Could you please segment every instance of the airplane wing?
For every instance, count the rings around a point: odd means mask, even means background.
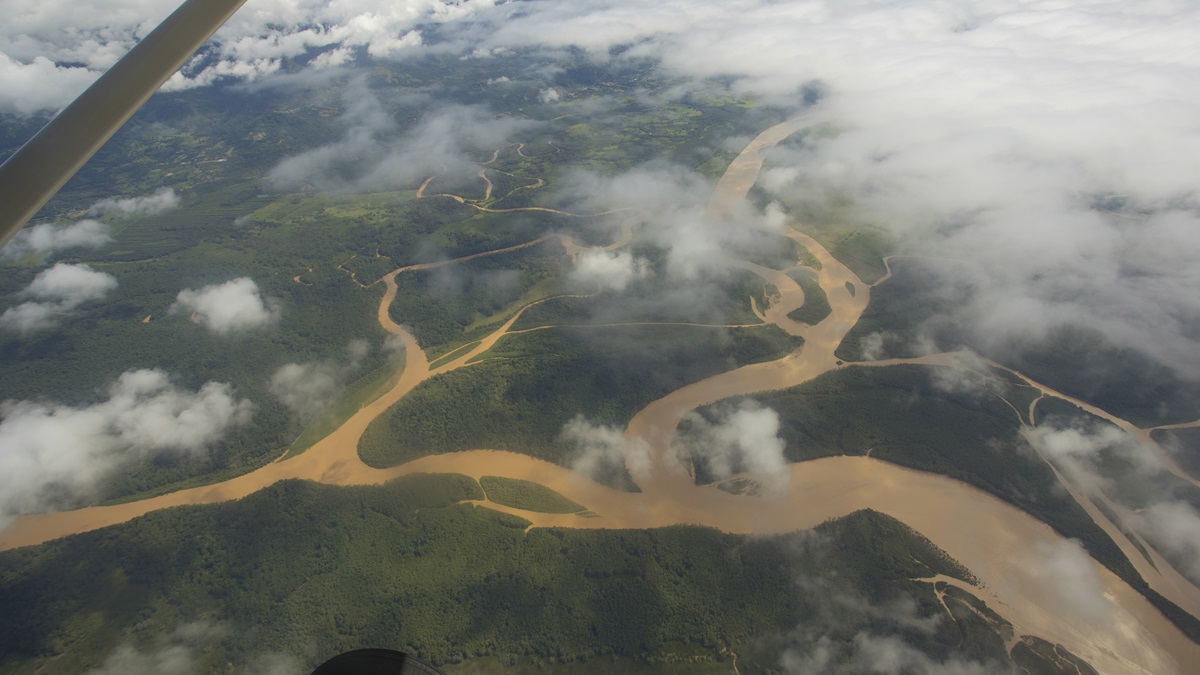
[[[4,246],[15,234],[143,104],[246,0],[187,0],[181,6],[5,162],[0,167],[0,247]]]

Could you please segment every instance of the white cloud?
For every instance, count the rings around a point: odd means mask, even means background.
[[[1172,487],[1180,484],[1158,458],[1158,454],[1143,446],[1122,430],[1110,424],[1059,426],[1059,420],[1053,419],[1024,433],[1032,444],[1077,487],[1101,491],[1116,503],[1125,507],[1117,514],[1122,524],[1137,532],[1186,576],[1200,582],[1200,515],[1193,506],[1172,496]]]
[[[41,300],[56,301],[71,307],[90,301],[103,299],[107,294],[117,287],[117,281],[112,275],[96,271],[87,265],[59,263],[38,274],[25,291],[28,295]]]
[[[547,104],[556,102],[561,99],[561,95],[557,89],[551,88],[545,88],[539,92],[539,99],[542,103]]]
[[[164,88],[170,91],[208,85],[224,77],[251,81],[279,71],[283,59],[299,57],[313,50],[332,48],[330,55],[313,63],[317,68],[353,62],[355,50],[362,50],[374,58],[398,58],[424,44],[418,25],[442,23],[471,16],[493,4],[492,0],[471,0],[449,3],[439,0],[399,0],[385,3],[378,0],[347,0],[331,3],[320,0],[261,0],[242,8],[214,37],[209,52],[186,65]],[[13,0],[6,6],[5,21],[0,27],[0,111],[26,115],[42,110],[54,110],[67,104],[179,4],[173,0],[113,0],[102,5],[85,7],[63,0]]]
[[[1194,580],[1200,580],[1200,515],[1193,506],[1184,501],[1166,500],[1151,505],[1133,516],[1133,525],[1157,547],[1162,547],[1173,563],[1185,566],[1180,570]]]
[[[348,129],[343,139],[283,159],[269,172],[269,177],[282,189],[297,189],[308,182],[325,191],[344,192],[389,190],[416,187],[423,179],[435,174],[451,181],[474,175],[479,169],[479,157],[508,143],[516,132],[530,128],[536,123],[513,117],[497,117],[483,106],[447,105],[430,111],[414,126],[402,132],[392,116],[369,90],[364,80],[358,77],[349,84],[345,98],[347,108],[341,119]]]
[[[751,473],[766,476],[771,480],[766,486],[774,491],[785,488],[790,477],[789,464],[784,454],[785,442],[778,436],[780,423],[778,412],[747,399],[736,407],[720,410],[718,420],[714,423],[694,412],[685,417],[686,429],[677,436],[677,452],[684,453],[702,465],[714,481],[720,481],[739,473]]]
[[[1186,3],[1131,3],[1107,0],[1068,5],[1050,0],[988,0],[967,6],[947,0],[902,3],[874,0],[863,3],[669,0],[655,3],[590,0],[568,3],[522,3],[354,0],[331,4],[308,0],[267,0],[239,12],[219,36],[215,54],[187,75],[194,85],[222,74],[256,78],[309,49],[325,50],[313,67],[349,64],[355,51],[394,56],[419,48],[422,22],[450,24],[437,48],[485,59],[512,49],[580,47],[597,60],[656,58],[669,75],[699,78],[729,75],[732,90],[796,111],[808,92],[823,91],[814,120],[830,120],[839,132],[773,152],[763,185],[784,201],[839,192],[854,199],[853,221],[885,225],[913,250],[971,260],[979,294],[953,312],[980,340],[999,347],[1067,320],[1101,329],[1112,341],[1150,353],[1192,377],[1200,377],[1194,326],[1200,318],[1200,267],[1193,263],[1200,217],[1193,158],[1200,149],[1192,113],[1200,104],[1200,59],[1190,47],[1200,27],[1200,6]],[[143,30],[172,8],[167,0],[118,0],[101,10],[66,7],[65,0],[20,1],[0,31],[0,48],[12,73],[0,82],[7,107],[38,105],[86,64],[89,73],[108,64]],[[312,181],[332,189],[404,185],[432,166],[421,158],[443,154],[413,138],[383,151],[390,130],[367,127],[336,144],[282,163],[274,175],[282,180]],[[688,220],[686,211],[662,222],[663,237],[681,243],[673,250],[672,269],[690,270],[721,252],[718,238],[675,236],[674,222]],[[354,157],[369,159],[349,180],[335,174]],[[1104,199],[1119,215],[1096,207]],[[27,76],[15,73],[38,68],[50,70]]]
[[[55,304],[49,303],[27,302],[16,306],[8,308],[0,317],[0,328],[17,332],[27,335],[55,326],[61,316],[57,309]]]
[[[331,406],[344,391],[346,378],[357,370],[369,351],[369,345],[363,340],[354,340],[347,346],[347,361],[329,360],[286,364],[278,369],[272,376],[270,383],[271,392],[283,403],[302,424],[308,424]]]
[[[119,285],[116,278],[109,274],[96,271],[87,265],[59,263],[39,273],[21,295],[35,299],[8,309],[0,317],[0,328],[16,331],[27,334],[51,327],[62,317],[85,303],[101,300]]]
[[[263,296],[255,282],[246,276],[220,284],[207,286],[199,289],[186,289],[180,292],[171,308],[172,312],[194,313],[197,321],[219,335],[225,335],[265,327],[278,319],[280,312],[277,300]]]
[[[101,200],[91,207],[89,213],[95,215],[118,214],[124,216],[143,216],[160,214],[178,208],[181,200],[173,188],[165,187],[150,195],[138,197],[124,198],[109,198]]]
[[[108,226],[96,220],[86,219],[69,224],[61,225],[46,223],[29,226],[19,231],[0,253],[0,258],[15,259],[28,255],[48,255],[74,248],[96,248],[112,241]]]
[[[593,424],[580,415],[565,424],[560,438],[572,448],[570,459],[571,468],[594,479],[600,479],[627,468],[634,478],[647,475],[651,467],[648,446],[642,439],[627,439],[622,430],[611,426]]]
[[[0,86],[4,93],[0,95],[0,113],[14,113],[25,117],[43,110],[60,108],[80,94],[99,74],[86,68],[71,66],[60,66],[44,56],[38,56],[27,62],[17,61],[0,50]]]
[[[1077,542],[1070,540],[1060,540],[1053,543],[1041,543],[1036,547],[1036,559],[1025,562],[1028,569],[1040,580],[1039,587],[1053,590],[1042,599],[1048,605],[1056,604],[1055,614],[1080,616],[1095,620],[1114,616],[1114,605],[1106,598],[1103,586],[1095,570],[1095,563]]]
[[[611,252],[598,248],[585,251],[578,256],[571,274],[572,279],[589,287],[598,287],[604,290],[624,291],[630,283],[646,277],[649,273],[648,264],[644,259],[636,258],[627,251]]]
[[[796,579],[797,593],[806,598],[820,598],[812,613],[786,637],[792,645],[780,655],[779,664],[783,672],[792,675],[857,675],[865,673],[927,675],[1006,675],[1012,671],[1007,663],[973,661],[951,654],[942,658],[932,656],[912,646],[905,638],[920,635],[930,639],[948,616],[940,611],[923,617],[914,596],[902,595],[890,602],[875,604],[841,581],[835,572],[827,576],[813,578],[802,575]],[[800,541],[798,551],[819,555],[831,543],[817,536]],[[881,630],[895,631],[895,634],[879,634]]]
[[[224,438],[229,429],[248,422],[254,408],[248,400],[237,400],[229,384],[209,382],[193,393],[173,385],[165,372],[158,370],[126,371],[108,388],[106,401],[82,407],[27,401],[0,403],[0,523],[15,515],[54,506],[53,501],[64,492],[72,498],[88,495],[95,485],[121,466],[163,453],[199,454]]]

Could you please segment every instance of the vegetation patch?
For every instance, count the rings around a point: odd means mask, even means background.
[[[801,287],[804,293],[805,302],[802,306],[788,314],[788,318],[795,321],[811,325],[817,325],[831,314],[832,310],[825,292],[815,275],[810,272],[801,271],[790,275]]]
[[[534,512],[558,514],[582,513],[586,508],[568,499],[551,489],[540,484],[524,480],[492,476],[482,476],[479,481],[489,501],[506,506]]]

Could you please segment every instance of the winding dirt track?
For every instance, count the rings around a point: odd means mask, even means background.
[[[680,524],[704,525],[735,533],[780,533],[813,527],[823,521],[867,507],[886,513],[918,530],[977,574],[983,587],[970,589],[1015,625],[1019,634],[1034,634],[1063,645],[1105,673],[1182,673],[1184,665],[1200,663],[1200,648],[1185,637],[1139,594],[1040,521],[974,488],[942,476],[909,470],[867,457],[834,457],[792,465],[785,484],[763,497],[738,496],[695,484],[669,446],[681,416],[701,405],[729,397],[798,385],[839,366],[833,352],[869,303],[870,287],[808,235],[790,229],[785,234],[806,247],[823,265],[817,276],[833,311],[824,321],[812,326],[787,321],[781,307],[800,307],[804,295],[798,284],[775,270],[746,266],[780,289],[781,296],[763,315],[806,342],[803,349],[775,362],[743,367],[684,387],[638,412],[626,430],[629,446],[650,453],[648,462],[629,457],[629,469],[643,492],[636,494],[615,491],[567,469],[523,455],[483,450],[427,457],[387,471],[364,466],[357,454],[357,444],[368,424],[430,376],[463,367],[507,334],[520,312],[468,352],[433,370],[413,335],[392,321],[388,311],[397,291],[395,276],[410,270],[427,269],[518,248],[398,269],[379,280],[387,287],[377,312],[380,324],[404,342],[407,363],[394,386],[305,453],[220,484],[186,490],[134,503],[23,517],[0,536],[0,550],[28,545],[125,521],[159,508],[235,500],[289,477],[340,485],[380,483],[401,475],[429,472],[506,476],[539,482],[588,507],[598,518],[531,513],[487,503],[487,507],[520,515],[537,527],[608,528],[649,528]],[[753,185],[770,148],[805,126],[805,120],[791,120],[764,131],[738,156],[719,183],[710,205],[710,217],[726,218]],[[1068,577],[1052,573],[1063,554],[1082,562]],[[1191,610],[1189,594],[1176,592],[1167,596]],[[926,364],[951,363],[950,354],[924,360]],[[564,238],[564,243],[575,255],[585,249]],[[558,235],[549,235],[521,246],[531,246]]]

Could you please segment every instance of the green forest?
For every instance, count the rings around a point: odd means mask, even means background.
[[[197,673],[244,672],[261,654],[294,654],[309,668],[337,652],[369,645],[407,650],[437,665],[473,662],[541,667],[599,664],[669,665],[675,653],[716,665],[736,652],[747,672],[773,672],[783,651],[811,648],[817,636],[828,635],[836,644],[862,631],[895,636],[937,660],[955,658],[1005,663],[1006,624],[979,620],[966,594],[948,616],[928,584],[911,580],[941,573],[968,579],[970,574],[921,537],[889,517],[865,510],[806,532],[774,537],[742,537],[693,526],[646,531],[524,530],[526,521],[457,502],[483,497],[477,482],[455,475],[417,475],[376,487],[342,488],[289,480],[237,502],[159,511],[122,525],[0,555],[0,671],[29,674],[49,665],[64,672],[82,672],[102,664],[118,645],[149,653],[185,633],[209,635],[188,641]],[[896,620],[869,607],[898,607]],[[928,620],[931,631],[912,629],[915,618]]]
[[[559,437],[565,424],[581,413],[592,423],[624,426],[639,409],[680,387],[741,365],[779,359],[802,344],[773,326],[733,329],[672,326],[554,328],[504,336],[478,363],[427,380],[370,425],[359,443],[360,457],[374,467],[394,466],[426,455],[474,449],[507,449],[563,464],[571,462],[570,450]]]
[[[837,455],[865,455],[915,469],[946,475],[984,490],[1042,520],[1064,536],[1078,539],[1091,555],[1146,596],[1189,635],[1200,637],[1200,622],[1152,591],[1113,541],[1059,485],[1053,471],[1018,433],[1022,421],[1015,410],[1026,410],[1037,393],[995,372],[985,378],[946,367],[902,365],[886,367],[847,366],[792,389],[751,397],[760,404],[779,413],[781,438],[785,440],[788,460],[799,461]],[[697,411],[710,421],[716,421],[724,410],[737,405],[741,399],[730,399]],[[1055,404],[1051,398],[1038,403],[1039,414],[1048,414]],[[696,461],[698,480],[706,481],[702,462]],[[957,379],[965,377],[974,382],[967,387]],[[688,434],[688,421],[681,424],[681,434]]]

